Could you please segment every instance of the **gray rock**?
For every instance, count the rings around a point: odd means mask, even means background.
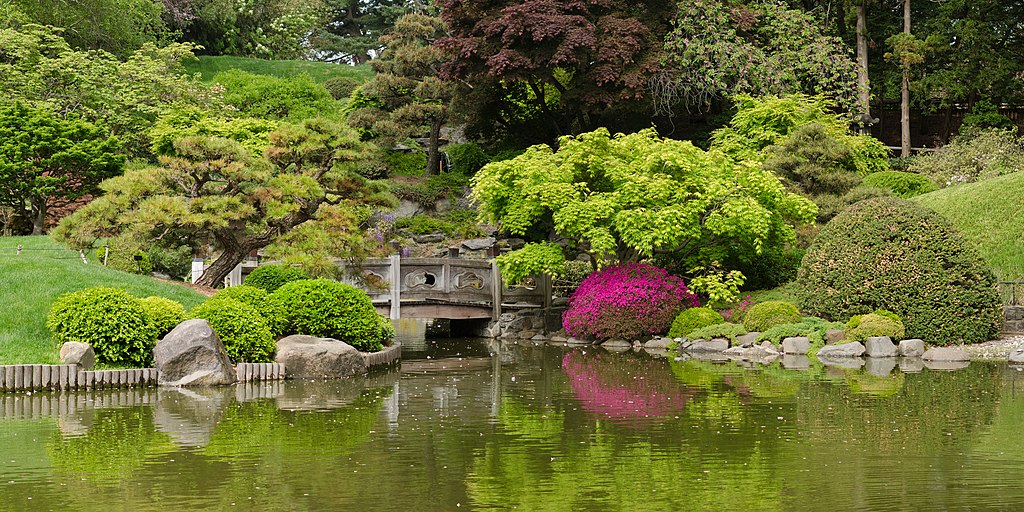
[[[810,362],[808,357],[802,354],[791,354],[787,353],[782,356],[781,361],[783,368],[787,369],[804,371],[805,370],[809,370],[810,366]]]
[[[749,347],[753,346],[756,342],[757,337],[762,333],[759,332],[751,332],[741,336],[736,337],[736,345],[743,347]]]
[[[899,356],[908,357],[915,357],[913,358],[921,357],[925,351],[925,346],[923,341],[919,339],[906,339],[900,341],[898,347]]]
[[[510,238],[506,240],[506,241],[510,249],[515,250],[523,248],[527,242],[521,238]]]
[[[923,365],[930,370],[937,371],[954,371],[967,368],[971,362],[967,361],[951,361],[929,360],[923,360]]]
[[[895,357],[897,354],[897,348],[888,336],[880,336],[878,337],[868,337],[865,343],[865,352],[868,357],[878,358],[879,357]]]
[[[548,337],[542,334],[537,334],[530,339],[533,341],[547,341]]]
[[[476,251],[479,250],[483,250],[492,247],[496,242],[495,238],[491,237],[486,237],[484,238],[472,239],[462,242],[462,247],[467,249]]]
[[[569,339],[563,336],[557,335],[550,337],[551,342],[559,342],[561,343],[568,342]]]
[[[887,357],[883,358],[868,358],[866,361],[866,371],[871,374],[880,377],[888,377],[895,368],[897,363],[895,358]]]
[[[838,329],[831,329],[826,331],[825,341],[827,345],[835,344],[845,340],[846,336],[845,331]]]
[[[734,357],[740,360],[753,363],[768,364],[775,360],[778,354],[776,351],[763,348],[760,346],[745,347],[741,346],[734,346],[722,352],[725,355]]]
[[[899,360],[899,367],[901,372],[906,373],[918,373],[922,371],[924,367],[924,361],[919,357],[904,357]]]
[[[758,346],[766,351],[770,352],[774,352],[775,354],[779,354],[779,348],[773,343],[767,340],[765,340]]]
[[[818,351],[817,356],[819,359],[826,358],[848,358],[861,357],[865,352],[865,347],[859,342],[846,343],[827,345]]]
[[[729,348],[729,340],[720,338],[718,339],[714,339],[710,341],[702,340],[695,340],[685,348],[686,351],[694,353],[705,352],[721,352]]]
[[[626,340],[620,339],[610,339],[603,342],[600,346],[607,348],[631,348],[633,344]]]
[[[438,243],[444,241],[444,235],[440,233],[430,233],[432,234],[420,235],[413,236],[413,240],[417,243],[421,243],[425,244],[432,243]]]
[[[810,347],[809,339],[806,337],[787,337],[782,340],[782,353],[789,355],[802,355],[806,354]]]
[[[353,347],[339,340],[302,335],[292,335],[277,341],[277,349],[276,362],[284,364],[286,378],[313,379],[338,379],[366,373],[367,367],[362,354]]]
[[[517,337],[520,339],[529,340],[527,339],[532,339],[537,333],[533,331],[523,331],[519,333]]]
[[[566,340],[566,343],[574,345],[589,345],[593,343],[592,341],[583,339],[579,339],[574,337],[571,337]]]
[[[667,349],[668,344],[672,342],[672,338],[657,338],[648,341],[643,344],[645,349]]]
[[[201,319],[183,321],[155,345],[154,352],[155,366],[158,373],[158,384],[164,386],[205,386],[233,384],[236,380],[235,371],[221,341],[208,322]]]
[[[922,356],[923,361],[960,362],[969,361],[970,359],[969,355],[964,351],[960,349],[944,347],[929,348]]]
[[[84,370],[91,370],[95,364],[95,352],[90,344],[79,342],[66,342],[61,346],[59,354],[61,363],[78,365]]]
[[[819,360],[824,366],[841,370],[848,369],[859,369],[864,366],[865,363],[863,358],[859,357],[828,357],[822,358],[819,351]]]
[[[1017,347],[1010,352],[1008,356],[1008,362],[1012,364],[1024,364],[1024,345],[1022,345]]]

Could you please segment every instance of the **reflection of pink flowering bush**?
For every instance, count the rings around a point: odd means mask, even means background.
[[[664,362],[621,354],[604,354],[573,351],[565,354],[562,363],[563,370],[569,378],[571,388],[584,409],[593,414],[601,415],[611,420],[631,426],[642,426],[660,422],[683,411],[686,405],[696,394],[694,390],[681,386],[668,370]]]
[[[563,316],[563,325],[567,333],[576,337],[591,336],[604,339],[613,338],[629,338],[666,332],[677,314],[684,309],[700,305],[696,296],[689,291],[680,278],[670,275],[666,270],[647,264],[631,263],[606,268],[596,272],[587,277],[569,299],[569,306]]]

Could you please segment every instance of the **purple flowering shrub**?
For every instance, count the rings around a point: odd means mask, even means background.
[[[684,309],[701,305],[696,296],[690,292],[681,279],[656,266],[637,263],[628,263],[605,268],[587,276],[569,299],[569,306],[563,315],[563,326],[568,334],[575,337],[593,337],[601,339],[620,338],[629,339],[666,332],[677,314]]]

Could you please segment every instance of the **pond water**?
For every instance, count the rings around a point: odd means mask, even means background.
[[[752,369],[706,361],[673,361],[642,354],[613,354],[602,350],[447,339],[406,342],[402,369],[350,382],[277,382],[209,390],[142,390],[0,396],[0,510],[146,511],[151,510],[378,511],[525,510],[529,511],[638,510],[892,511],[1017,510],[1024,501],[1024,374],[1004,365],[975,363],[958,372],[924,370],[881,377],[862,370],[825,369],[814,364],[807,371],[784,370],[778,365]]]

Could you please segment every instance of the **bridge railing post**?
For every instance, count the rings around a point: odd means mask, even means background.
[[[496,260],[492,259],[490,263],[491,265],[492,302],[493,306],[492,313],[492,320],[496,321],[499,320],[501,313],[501,309],[503,285],[503,280],[499,269],[497,265]]]
[[[390,319],[397,319],[401,318],[401,257],[397,254],[389,256],[390,262],[390,315]]]

